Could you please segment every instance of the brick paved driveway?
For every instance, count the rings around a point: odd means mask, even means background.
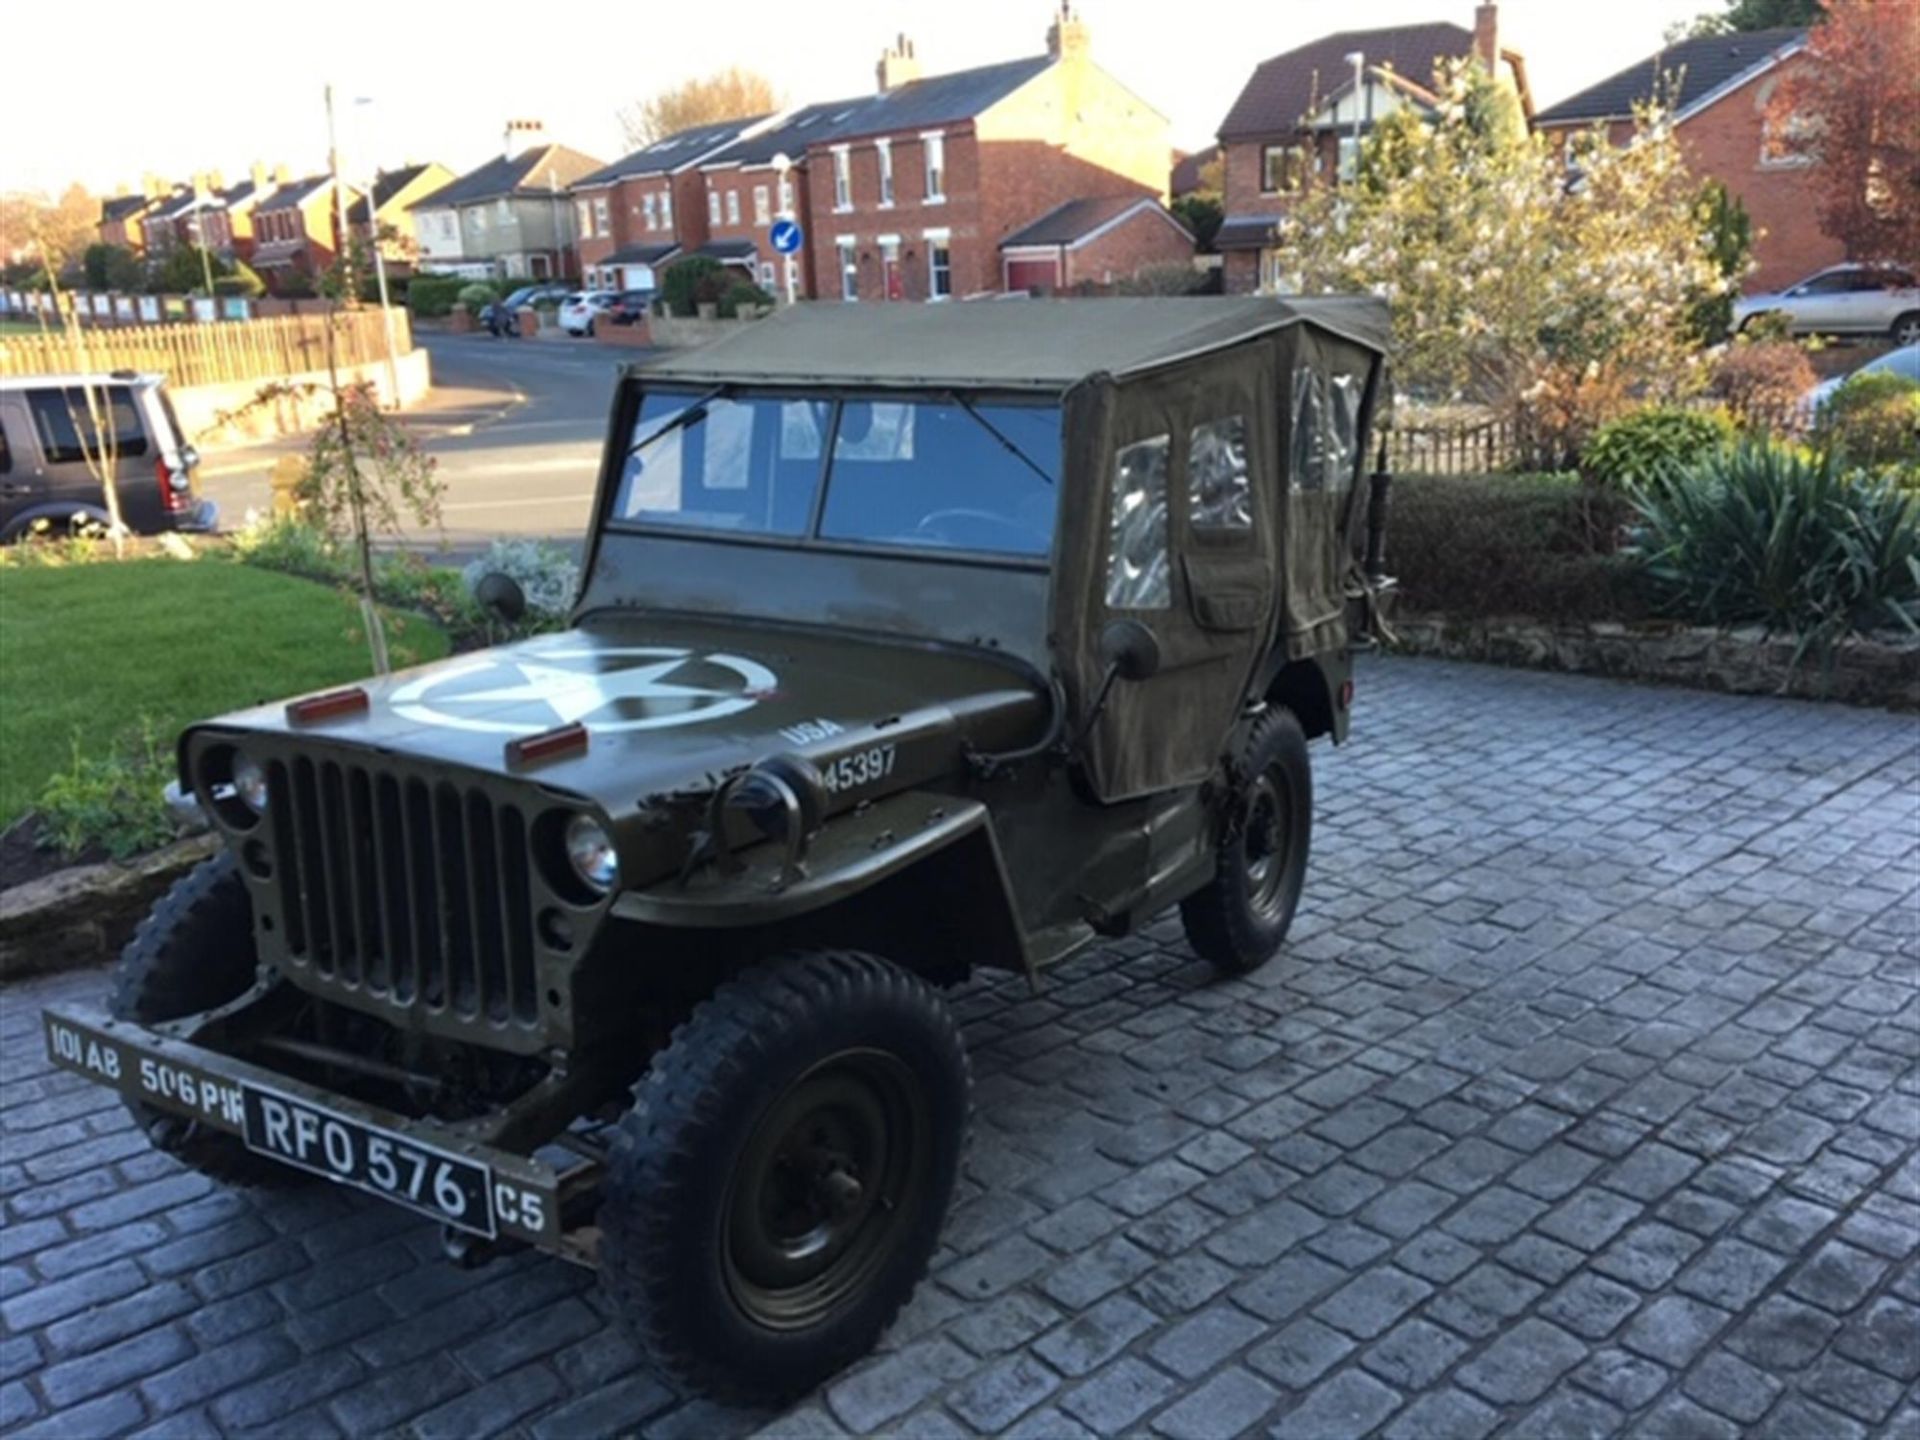
[[[1036,998],[1014,982],[961,995],[979,1081],[977,1141],[934,1275],[879,1354],[784,1416],[731,1413],[673,1394],[622,1344],[585,1274],[531,1255],[469,1273],[437,1263],[435,1234],[405,1215],[333,1190],[225,1195],[145,1149],[104,1092],[49,1072],[38,1051],[38,1004],[99,990],[97,974],[19,986],[5,992],[0,1254],[0,1427],[80,1437],[119,1431],[475,1435],[516,1427],[542,1435],[898,1432],[1222,1436],[1769,1435],[1805,1440],[1920,1432],[1920,1034],[1920,735],[1911,718],[1409,660],[1366,664],[1355,746],[1318,756],[1323,820],[1293,949],[1251,980],[1218,984],[1186,955],[1174,922],[1073,964]]]

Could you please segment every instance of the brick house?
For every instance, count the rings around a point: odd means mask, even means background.
[[[140,220],[155,203],[157,197],[142,190],[103,199],[98,227],[98,236],[101,243],[116,246],[141,255],[145,250],[145,233]]]
[[[1437,62],[1473,58],[1515,92],[1524,113],[1531,117],[1531,100],[1523,57],[1499,44],[1497,5],[1483,2],[1475,10],[1473,30],[1447,22],[1335,33],[1260,63],[1240,93],[1217,132],[1224,157],[1224,218],[1214,243],[1223,256],[1225,289],[1230,293],[1247,293],[1270,284],[1279,256],[1271,242],[1274,222],[1285,214],[1291,196],[1310,183],[1338,183],[1356,162],[1359,140],[1390,113],[1408,106],[1430,112],[1437,100],[1430,88]]]
[[[379,172],[372,181],[371,194],[363,193],[348,207],[348,226],[357,242],[370,246],[378,234],[382,257],[389,274],[411,274],[417,254],[408,212],[415,203],[446,187],[456,178],[449,168],[435,161]]]
[[[575,181],[571,187],[578,270],[588,286],[601,289],[644,289],[656,286],[655,265],[707,242],[705,190],[699,164],[769,118],[764,116],[697,126],[671,134]]]
[[[1194,236],[1153,197],[1126,195],[1068,200],[1005,238],[1000,245],[1003,266],[1002,289],[1049,293],[1085,286],[1105,286],[1152,266],[1191,265],[1195,248]]]
[[[1536,128],[1563,143],[1575,133],[1603,125],[1614,143],[1623,143],[1633,132],[1633,107],[1659,96],[1673,107],[1675,133],[1692,173],[1720,180],[1744,205],[1754,225],[1756,268],[1745,283],[1750,291],[1779,289],[1845,257],[1843,245],[1820,228],[1816,206],[1806,183],[1806,169],[1816,161],[1768,120],[1767,109],[1778,84],[1802,59],[1807,37],[1803,29],[1781,28],[1683,40],[1536,115]]]
[[[142,239],[141,249],[150,260],[163,260],[183,243],[189,243],[183,232],[183,227],[193,208],[196,194],[194,185],[177,183],[164,194],[155,198],[139,217],[138,224]]]
[[[408,205],[420,254],[419,267],[425,272],[537,280],[570,276],[575,266],[574,209],[568,188],[603,165],[601,160],[546,140],[544,128],[538,121],[509,121],[502,154]]]
[[[1004,282],[1000,242],[1070,199],[1128,194],[1161,200],[1167,184],[1171,151],[1166,118],[1091,61],[1089,30],[1064,0],[1047,31],[1046,54],[923,79],[911,45],[903,39],[880,59],[881,91],[835,122],[835,134],[810,141],[806,149],[808,243],[817,295],[846,300],[933,300],[999,290]]]
[[[227,258],[251,263],[255,247],[253,213],[279,186],[288,182],[290,175],[285,165],[271,171],[264,163],[255,162],[248,177],[221,192],[220,204],[204,216],[208,247]]]
[[[251,263],[274,294],[284,293],[291,277],[297,274],[310,278],[331,266],[340,249],[334,183],[330,175],[322,174],[281,183],[251,210],[255,249]]]

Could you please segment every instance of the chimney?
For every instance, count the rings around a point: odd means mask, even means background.
[[[269,171],[265,162],[256,160],[250,167],[250,176],[253,188],[252,198],[259,199],[266,193],[269,183]]]
[[[546,144],[544,123],[538,120],[509,120],[506,126],[503,151],[505,158],[511,159]]]
[[[884,51],[876,67],[877,89],[883,94],[921,78],[921,69],[912,40],[902,32],[897,35],[896,42]]]
[[[1090,32],[1073,8],[1072,0],[1060,0],[1058,10],[1047,31],[1047,52],[1050,59],[1056,61],[1065,59],[1082,60],[1087,58],[1090,46]]]
[[[149,200],[158,199],[167,193],[168,186],[154,172],[145,172],[142,178],[142,189],[144,194]]]
[[[290,183],[290,169],[284,162],[275,167],[273,178],[276,186],[284,186]]]
[[[1495,75],[1499,73],[1500,56],[1497,3],[1488,0],[1476,6],[1474,21],[1474,53],[1489,73]]]

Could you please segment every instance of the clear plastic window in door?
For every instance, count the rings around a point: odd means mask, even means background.
[[[1329,426],[1325,450],[1326,488],[1337,493],[1346,493],[1353,484],[1359,459],[1360,420],[1365,390],[1365,376],[1336,371],[1330,378],[1328,416]]]
[[[1325,483],[1327,447],[1325,379],[1316,371],[1303,365],[1295,369],[1292,384],[1292,424],[1290,454],[1290,488],[1296,491],[1322,489]]]
[[[1245,417],[1235,414],[1198,425],[1190,431],[1188,468],[1190,520],[1196,531],[1245,532],[1252,528],[1252,511]]]
[[[1105,602],[1110,609],[1167,609],[1171,603],[1171,589],[1167,514],[1170,435],[1163,434],[1125,446],[1116,454],[1113,472]]]

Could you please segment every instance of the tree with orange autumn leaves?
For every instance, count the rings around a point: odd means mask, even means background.
[[[1824,0],[1825,17],[1810,30],[1807,50],[1786,71],[1768,106],[1773,131],[1805,147],[1816,162],[1806,174],[1819,208],[1822,228],[1842,242],[1853,259],[1909,261],[1920,259],[1920,78],[1920,0]]]

